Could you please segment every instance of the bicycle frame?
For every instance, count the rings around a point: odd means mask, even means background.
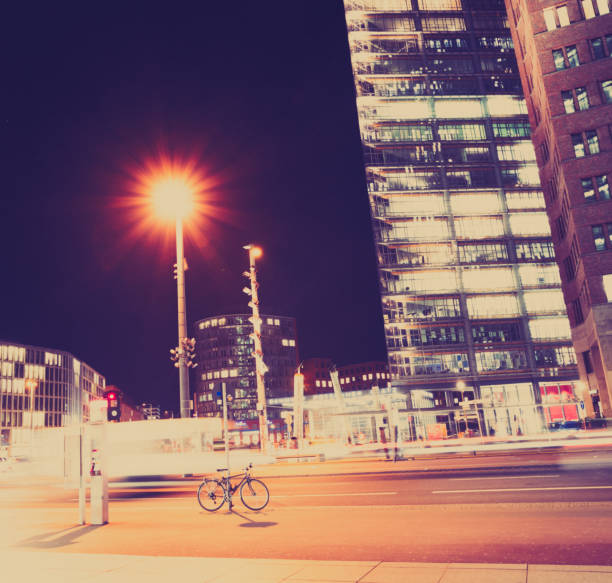
[[[248,482],[250,477],[250,472],[248,468],[245,472],[237,473],[239,474],[229,475],[221,477],[221,483],[223,484],[225,492],[225,500],[228,504],[231,511],[233,504],[232,499],[232,495],[241,487],[243,483]],[[231,483],[231,479],[237,478],[241,477],[240,481],[236,482],[233,484]]]

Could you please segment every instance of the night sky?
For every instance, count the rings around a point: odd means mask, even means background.
[[[132,200],[136,171],[163,154],[176,160],[197,159],[209,185],[208,214],[196,225],[204,237],[186,236],[188,325],[206,316],[247,311],[248,298],[241,291],[249,258],[241,246],[251,242],[261,245],[265,254],[259,262],[260,300],[262,312],[296,317],[300,357],[328,356],[339,365],[385,358],[381,311],[342,0],[269,0],[263,3],[240,0],[232,2],[168,3],[166,8],[125,3],[120,10],[86,3],[76,10],[54,3],[46,10],[13,15],[4,22],[1,128],[0,272],[1,276],[0,339],[66,350],[83,360],[138,401],[155,401],[165,408],[178,409],[178,374],[169,359],[169,349],[176,345],[176,290],[172,272],[175,255],[173,227],[140,220],[124,202]]]

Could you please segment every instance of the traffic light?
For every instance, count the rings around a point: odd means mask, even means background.
[[[114,390],[110,390],[105,392],[104,396],[107,401],[107,421],[119,421],[121,416],[120,398],[118,391]]]

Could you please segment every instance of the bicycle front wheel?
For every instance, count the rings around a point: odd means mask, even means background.
[[[217,480],[204,480],[199,486],[197,494],[198,501],[202,508],[208,511],[216,511],[222,506],[225,500],[225,489],[222,483]]]
[[[257,511],[262,509],[269,503],[269,492],[267,487],[264,483],[257,479],[252,478],[243,483],[240,489],[240,495],[242,503],[249,509]]]

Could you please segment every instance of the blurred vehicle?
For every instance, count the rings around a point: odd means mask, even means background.
[[[584,422],[584,428],[586,429],[607,428],[607,422],[606,418],[590,418],[588,417],[583,420]]]
[[[567,420],[563,421],[556,421],[548,424],[548,431],[571,430],[576,430],[583,429],[583,425],[581,420]]]

